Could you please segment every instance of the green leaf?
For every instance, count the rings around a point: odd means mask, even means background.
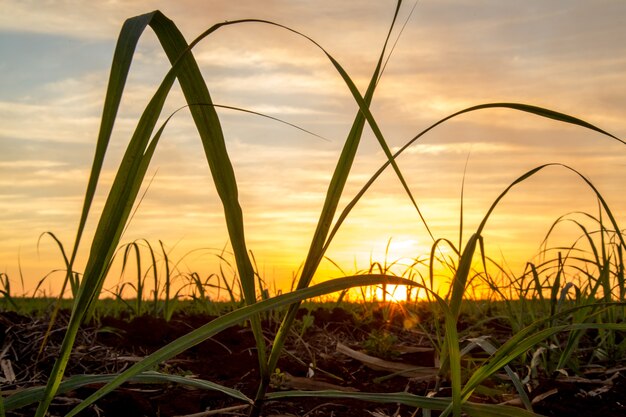
[[[302,397],[325,398],[347,398],[380,403],[397,403],[427,410],[445,410],[452,402],[451,397],[438,397],[434,398],[410,394],[405,392],[387,393],[369,393],[355,392],[333,391],[295,391],[275,392],[267,394],[267,399],[297,398]],[[461,410],[471,416],[482,417],[536,417],[541,415],[519,408],[505,405],[483,404],[466,402],[461,405]]]
[[[244,307],[224,315],[196,329],[163,347],[132,366],[82,402],[66,416],[72,417],[97,400],[133,377],[151,368],[204,341],[225,329],[266,311],[279,308],[309,298],[327,294],[358,286],[364,286],[379,285],[383,283],[399,285],[415,285],[412,281],[406,279],[375,274],[364,276],[353,276],[331,280],[310,287],[285,294]]]
[[[196,388],[218,391],[237,399],[247,403],[252,403],[252,400],[239,391],[208,381],[151,371],[146,371],[131,378],[128,382],[146,384],[160,384],[173,383]],[[27,388],[19,391],[4,399],[5,409],[9,411],[21,408],[37,402],[43,398],[45,386]],[[110,375],[104,374],[99,375],[77,375],[69,378],[61,383],[57,393],[62,394],[87,386],[97,384],[104,384],[108,383],[118,376],[116,374]]]

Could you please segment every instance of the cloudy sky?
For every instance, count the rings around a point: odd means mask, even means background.
[[[265,18],[304,32],[326,48],[344,67],[363,91],[369,80],[394,11],[395,1],[175,1],[34,1],[0,0],[0,261],[0,271],[11,277],[16,293],[29,292],[47,272],[64,266],[58,250],[49,238],[37,239],[44,232],[54,232],[69,250],[75,233],[94,148],[113,49],[124,19],[159,8],[174,21],[189,41],[214,23],[243,18]],[[626,2],[619,0],[577,1],[421,0],[405,27],[376,92],[372,110],[390,146],[397,148],[435,121],[463,108],[487,102],[518,102],[538,105],[580,117],[626,139]],[[261,274],[283,287],[304,259],[332,172],[357,109],[347,88],[326,57],[311,44],[283,30],[257,23],[223,28],[196,47],[195,54],[215,103],[262,112],[319,134],[324,140],[271,120],[226,110],[219,112],[240,189],[249,247],[254,252]],[[619,220],[626,220],[623,180],[626,169],[626,147],[594,132],[508,110],[487,110],[460,117],[429,133],[398,161],[435,237],[458,240],[462,181],[465,165],[464,232],[468,238],[499,193],[518,176],[542,163],[566,163],[587,175],[602,192]],[[155,178],[122,241],[146,238],[156,245],[161,238],[182,273],[198,270],[204,277],[215,270],[215,253],[228,243],[221,209],[192,119],[182,111],[169,124],[147,175]],[[489,254],[519,272],[521,266],[536,255],[543,236],[557,216],[574,211],[597,212],[595,196],[569,171],[551,167],[519,186],[498,207],[484,231]],[[350,216],[327,255],[350,272],[368,266],[370,258],[380,261],[391,238],[389,258],[424,257],[433,243],[392,172],[382,176]],[[123,151],[141,113],[169,66],[154,34],[148,28],[137,49],[86,237],[90,236]],[[367,128],[345,194],[347,202],[386,159]],[[165,108],[163,118],[185,103],[176,86]],[[41,288],[53,294],[63,275],[56,273]],[[401,22],[407,19],[413,3],[406,3],[401,12]],[[338,272],[325,264],[318,279]],[[88,246],[85,238],[79,263],[85,264]],[[19,264],[26,282],[21,289]]]

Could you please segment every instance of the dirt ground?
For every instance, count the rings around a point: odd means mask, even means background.
[[[307,390],[332,389],[366,392],[407,392],[424,396],[440,386],[437,396],[450,396],[446,381],[438,381],[436,375],[409,375],[378,379],[392,373],[389,363],[423,367],[427,370],[436,365],[436,358],[427,336],[416,330],[404,330],[401,317],[385,322],[379,314],[366,321],[356,320],[353,315],[341,309],[318,309],[311,312],[314,324],[303,332],[293,332],[278,365],[280,370],[273,381],[271,391],[288,389]],[[104,317],[80,333],[66,375],[117,373],[165,344],[211,320],[211,316],[176,314],[169,322],[152,316],[129,318]],[[247,415],[247,405],[218,392],[164,384],[154,385],[126,384],[83,412],[80,416],[99,417],[161,417],[176,416],[199,417],[213,415]],[[539,378],[530,394],[535,412],[548,416],[626,416],[626,367],[625,362],[610,369],[599,367],[595,372],[572,378],[553,376]],[[259,383],[255,343],[250,327],[235,326],[162,364],[158,371],[208,380],[236,389],[253,398]],[[48,324],[46,319],[37,319],[6,311],[0,314],[0,341],[4,374],[2,392],[5,396],[25,387],[44,384],[55,360],[67,320],[67,312],[59,318],[44,352],[39,354],[38,349]],[[303,417],[326,416],[412,416],[421,414],[413,408],[402,405],[369,403],[363,401],[313,398],[298,398],[267,401],[263,409],[263,416],[296,416]],[[385,329],[398,337],[392,349],[394,355],[376,369],[373,355],[363,356],[366,338],[377,329]],[[62,416],[98,387],[90,386],[58,396],[49,411],[52,416]],[[504,389],[494,380],[492,390],[474,396],[471,401],[496,403],[515,402],[515,391]],[[8,417],[24,417],[33,415],[35,407],[27,406],[7,412]],[[493,335],[501,339],[506,337],[507,328],[494,322]],[[266,320],[265,327],[268,340],[272,339],[278,323]],[[7,363],[14,375],[13,381],[7,373]]]

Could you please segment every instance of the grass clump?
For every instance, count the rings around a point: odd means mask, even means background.
[[[396,348],[398,341],[398,337],[394,334],[382,329],[374,329],[363,342],[363,347],[368,354],[385,359],[393,359],[398,357],[400,353]]]

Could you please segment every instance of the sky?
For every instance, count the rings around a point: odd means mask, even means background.
[[[266,19],[292,27],[313,38],[340,62],[363,92],[371,76],[394,11],[395,1],[177,1],[36,1],[0,0],[0,270],[10,278],[14,293],[31,294],[43,276],[64,266],[59,249],[45,232],[53,232],[70,251],[76,231],[94,150],[113,51],[124,19],[158,9],[175,22],[189,42],[215,22],[245,18]],[[488,102],[516,102],[537,105],[578,117],[626,139],[626,2],[619,0],[579,1],[421,0],[410,17],[413,1],[402,5],[399,22],[407,21],[379,84],[371,109],[390,147],[397,149],[437,120],[464,108]],[[286,288],[306,256],[333,169],[358,108],[342,80],[320,49],[288,32],[260,24],[244,24],[221,29],[196,46],[194,53],[215,103],[259,112],[294,124],[319,135],[322,139],[269,119],[224,109],[218,111],[238,182],[248,244],[262,276],[276,288]],[[397,161],[435,238],[446,238],[458,243],[463,201],[463,239],[469,238],[499,194],[521,174],[544,163],[563,163],[580,171],[599,189],[621,224],[626,216],[623,180],[626,169],[625,146],[591,131],[515,111],[496,109],[461,116],[428,133]],[[192,119],[182,110],[169,123],[147,174],[152,181],[121,243],[147,238],[156,247],[161,239],[181,276],[197,271],[203,277],[215,272],[219,253],[229,246],[222,211]],[[557,217],[577,210],[597,214],[596,197],[580,179],[565,168],[551,167],[519,185],[497,206],[484,231],[487,253],[517,274],[537,256],[543,237]],[[326,254],[348,274],[368,267],[371,261],[390,260],[424,259],[434,243],[391,170],[376,182],[350,215]],[[168,61],[149,28],[138,45],[77,266],[78,271],[87,260],[89,242],[119,161],[140,115],[168,68]],[[386,159],[367,127],[342,202],[342,208]],[[553,245],[570,245],[578,234],[571,223],[560,226]],[[52,272],[40,288],[40,293],[56,294],[64,274]],[[163,120],[185,102],[176,85],[161,116]],[[323,263],[317,281],[342,274],[331,262]],[[113,291],[121,277],[112,275],[104,287]]]

